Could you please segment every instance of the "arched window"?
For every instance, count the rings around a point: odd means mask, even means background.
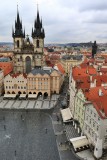
[[[19,48],[19,40],[17,40],[17,48]]]
[[[39,40],[37,40],[37,48],[39,48]]]

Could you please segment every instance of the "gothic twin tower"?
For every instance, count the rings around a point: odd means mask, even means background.
[[[15,29],[12,29],[12,35],[14,43],[14,72],[18,73],[29,73],[33,68],[38,67],[40,68],[41,67],[44,65],[43,56],[44,41],[45,35],[44,28],[42,26],[42,20],[40,20],[39,13],[38,9],[37,12],[37,16],[34,23],[34,28],[32,28],[32,34],[33,43],[31,43],[29,37],[25,37],[25,30],[23,30],[22,23],[21,19],[20,21],[19,11],[17,9],[17,19],[15,21]]]

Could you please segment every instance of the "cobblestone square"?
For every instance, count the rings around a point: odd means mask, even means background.
[[[38,111],[22,111],[4,110],[6,111],[1,110],[0,113],[0,159],[3,160],[59,160],[59,154],[57,148],[56,140],[53,129],[52,123],[50,118],[49,115],[43,112]]]

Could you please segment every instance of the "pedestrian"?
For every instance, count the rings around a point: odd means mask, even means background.
[[[47,133],[47,128],[45,128],[45,133]]]
[[[4,125],[4,130],[6,130],[6,125]]]
[[[60,146],[62,146],[62,142],[60,142]]]
[[[15,153],[15,157],[16,155],[16,149],[14,153]]]
[[[57,121],[59,121],[59,116],[57,114]]]
[[[23,117],[22,116],[21,114],[21,121]]]

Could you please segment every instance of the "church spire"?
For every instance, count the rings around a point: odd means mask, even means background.
[[[34,23],[34,31],[32,28],[32,37],[34,38],[38,38],[36,37],[41,38],[45,38],[44,29],[42,27],[42,19],[40,20],[39,12],[38,5],[37,3],[37,15],[36,19]]]
[[[17,7],[17,17],[15,21],[15,32],[11,35],[13,35],[13,38],[18,37],[25,38],[24,32],[22,28],[22,21],[20,19],[18,8],[18,4]]]

